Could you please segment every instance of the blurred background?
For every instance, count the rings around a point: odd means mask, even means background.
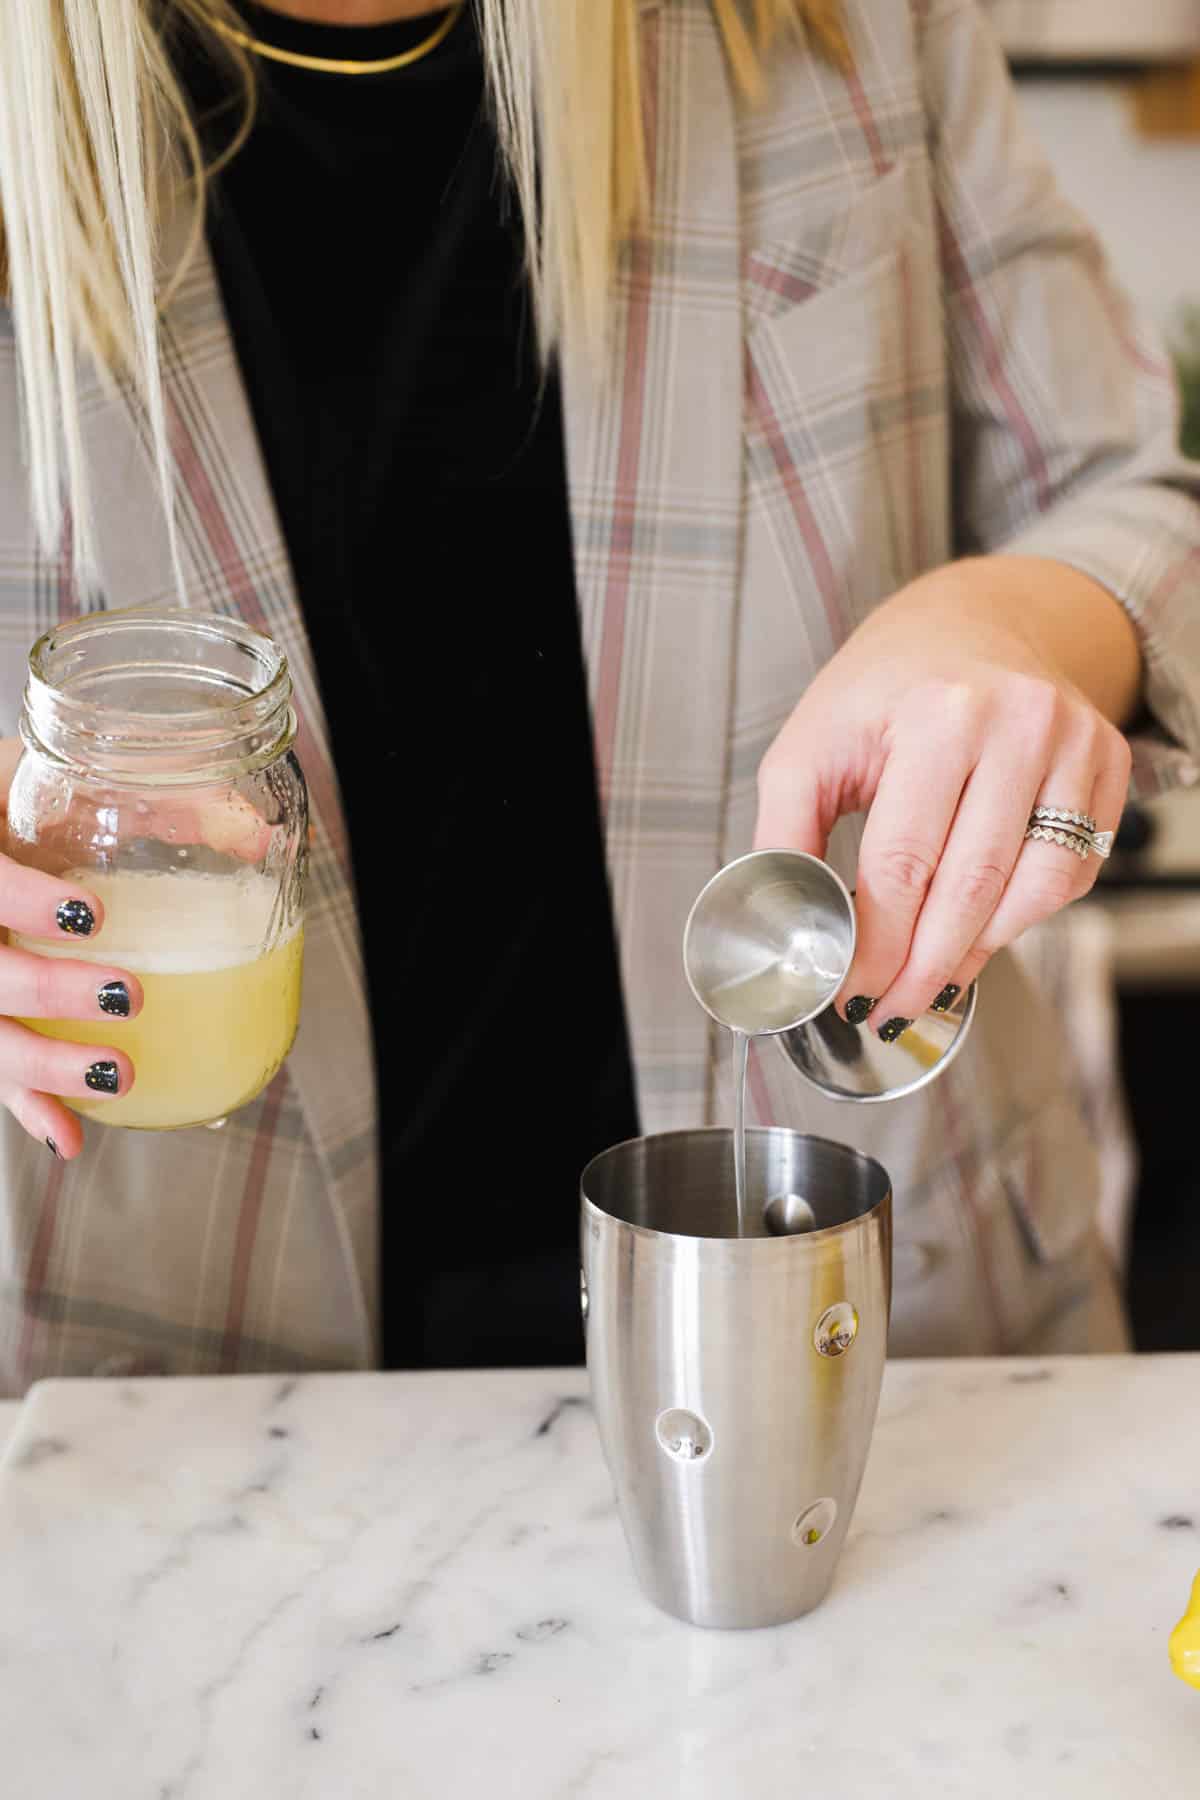
[[[1110,1247],[1123,1266],[1139,1350],[1200,1350],[1200,1180],[1191,1128],[1199,1103],[1200,1026],[1200,785],[1129,808],[1116,852],[1092,898],[1022,945],[1021,953],[1038,982],[1060,998],[1076,1044],[1081,1094],[1102,1147],[1104,1166],[1103,1218]],[[1200,0],[984,0],[1013,62],[1028,119],[1051,155],[1063,187],[1100,228],[1120,280],[1163,330],[1180,374],[1185,396],[1184,442],[1200,456]],[[1114,1049],[1124,1077],[1125,1100],[1109,1079]]]

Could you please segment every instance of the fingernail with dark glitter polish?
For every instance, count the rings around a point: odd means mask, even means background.
[[[896,1041],[911,1025],[912,1021],[902,1017],[896,1017],[889,1020],[880,1028],[879,1035],[882,1042],[890,1044]]]
[[[91,908],[83,901],[72,899],[61,902],[57,909],[56,920],[60,930],[69,935],[90,936],[95,928],[95,916]]]
[[[114,1017],[129,1018],[131,1010],[131,1002],[129,992],[125,983],[121,981],[111,981],[100,987],[98,994],[98,1003],[101,1011]]]
[[[61,1154],[56,1143],[51,1137],[46,1137],[45,1142],[46,1146],[51,1152],[56,1159],[62,1159]]]
[[[932,1010],[936,1012],[945,1012],[951,1007],[961,992],[961,986],[951,983],[946,985],[932,1003]]]
[[[866,1020],[876,1003],[876,999],[865,996],[856,996],[847,1002],[845,1009],[845,1019],[852,1025],[860,1025]]]
[[[111,1061],[97,1061],[86,1070],[84,1079],[88,1088],[96,1092],[111,1095],[117,1094],[119,1090],[119,1073],[117,1065]]]

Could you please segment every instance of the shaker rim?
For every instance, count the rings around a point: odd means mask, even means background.
[[[832,1242],[842,1235],[860,1231],[866,1221],[889,1214],[893,1199],[891,1178],[881,1162],[859,1149],[820,1134],[798,1132],[787,1126],[747,1127],[746,1140],[772,1135],[799,1138],[832,1149],[857,1163],[864,1172],[871,1171],[883,1184],[879,1198],[857,1215],[834,1225],[813,1228],[802,1233],[743,1238],[671,1231],[636,1223],[609,1212],[590,1197],[585,1186],[589,1175],[600,1163],[637,1144],[721,1136],[732,1139],[730,1128],[719,1126],[687,1127],[625,1139],[601,1151],[588,1162],[580,1177],[580,1195],[585,1216],[609,1221],[624,1229],[660,1240],[724,1247],[735,1243],[744,1255],[748,1246],[789,1242],[808,1244]]]

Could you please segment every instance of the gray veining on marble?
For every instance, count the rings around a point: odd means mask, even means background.
[[[0,1471],[0,1793],[17,1800],[457,1800],[468,1795],[533,1800],[796,1800],[823,1793],[847,1800],[1119,1799],[1194,1794],[1200,1781],[1200,1698],[1170,1676],[1165,1645],[1200,1560],[1200,1435],[1194,1424],[1200,1358],[892,1365],[857,1520],[829,1603],[811,1618],[775,1632],[701,1633],[658,1615],[635,1590],[577,1372],[54,1384],[34,1392]]]

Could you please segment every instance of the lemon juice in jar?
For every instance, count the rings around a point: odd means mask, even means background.
[[[22,1022],[47,1036],[84,1043],[111,1044],[131,1056],[137,1080],[128,1094],[111,1099],[66,1101],[78,1112],[114,1124],[143,1129],[167,1129],[219,1120],[257,1094],[278,1070],[294,1040],[299,1015],[303,937],[301,924],[275,933],[271,914],[278,908],[278,887],[266,877],[250,871],[234,879],[201,873],[127,872],[109,876],[81,871],[72,879],[88,883],[104,905],[106,922],[94,941],[59,944],[12,935],[12,942],[37,953],[112,965],[136,975],[144,991],[144,1007],[136,1019],[97,1021],[27,1019]]]
[[[66,1101],[99,1124],[159,1130],[214,1123],[255,1098],[279,1069],[295,1037],[300,1003],[303,899],[308,831],[307,790],[293,747],[298,728],[286,658],[280,646],[239,618],[169,608],[92,613],[54,627],[31,650],[21,720],[23,751],[8,795],[6,848],[15,859],[98,895],[105,916],[93,936],[12,939],[38,955],[96,963],[135,975],[145,992],[143,1009],[135,1019],[26,1019],[29,1028],[60,1040],[120,1048],[134,1063],[135,1083],[122,1095]]]

